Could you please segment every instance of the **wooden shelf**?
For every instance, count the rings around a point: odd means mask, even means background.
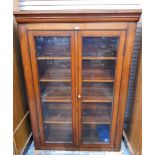
[[[40,79],[40,82],[71,82],[71,80],[67,79]]]
[[[44,123],[49,124],[68,124],[72,123],[72,111],[71,106],[67,106],[66,104],[62,105],[53,104],[51,108],[49,104],[49,110],[47,107],[46,112],[44,118]],[[99,106],[96,113],[96,109],[93,109],[93,106],[91,106],[87,107],[87,113],[86,115],[84,108],[82,111],[82,123],[85,124],[111,124],[111,110],[105,105]]]
[[[93,88],[93,86],[84,86],[83,89],[82,102],[112,102],[113,100],[113,89],[111,88],[105,88],[99,87]],[[65,85],[63,88],[55,87],[46,87],[42,93],[42,97],[41,97],[43,102],[71,102],[71,89],[69,87],[65,87]]]
[[[94,69],[90,70],[92,69],[84,69],[82,75],[82,81],[85,82],[114,82],[114,70],[110,69],[109,70],[105,69],[100,69],[92,70]]]
[[[82,78],[82,82],[114,82],[114,70],[110,69],[109,70],[105,69],[95,69],[97,70],[84,69],[82,75],[83,73]],[[40,74],[40,82],[71,82],[71,71],[68,69],[54,69],[48,68],[44,73]]]
[[[111,80],[109,79],[105,80],[107,79],[85,79],[87,80],[82,80],[82,82],[114,82],[114,80],[112,78]]]
[[[105,134],[107,134],[106,137],[107,138],[110,140],[110,125],[106,124],[105,124],[101,123],[103,124],[97,125],[99,124],[86,124],[84,125],[83,123],[82,130],[82,143],[87,144],[91,144],[89,143],[94,144],[99,144],[110,143],[108,142],[101,141],[104,139],[101,140],[100,137],[101,132],[99,132],[103,130],[100,129],[104,128],[102,129],[107,131],[106,132]],[[100,126],[102,128],[98,129],[99,125]],[[103,134],[105,132],[102,132],[102,133]]]
[[[42,102],[71,102],[71,97],[67,96],[63,97],[65,96],[50,96],[48,97],[44,98],[46,99],[42,99]]]
[[[111,120],[109,114],[108,116],[104,115],[105,116],[83,116],[82,119],[82,124],[111,124]]]
[[[90,97],[86,96],[88,97],[84,96],[83,98],[82,96],[82,102],[86,103],[84,102],[91,102],[89,103],[94,102],[111,102],[109,103],[113,102],[113,99],[110,97]]]
[[[88,75],[87,77],[85,76],[82,77],[82,82],[114,82],[114,80],[115,82],[114,77],[105,75],[108,77],[103,77],[103,75],[101,76],[98,74],[95,75],[97,76],[93,75],[95,76],[90,75],[90,78]]]
[[[59,85],[58,89],[57,87],[46,87],[42,93],[42,97],[41,97],[43,102],[71,102],[71,89],[69,87],[65,87],[65,85],[62,89]]]
[[[89,104],[85,103],[83,104],[82,105],[82,123],[85,124],[111,124],[111,117],[112,103],[111,105],[107,103],[105,104]]]
[[[69,69],[61,70],[63,69],[47,69],[44,73],[40,75],[40,82],[71,82],[71,74]]]
[[[47,143],[72,143],[72,132],[71,123],[70,125],[66,124],[57,125],[59,124],[53,125],[49,125],[49,124],[47,125],[46,123],[45,135],[45,139]]]
[[[82,98],[82,102],[112,102],[113,100],[113,88],[107,86],[106,88],[106,85],[101,85],[101,86],[94,84],[96,85],[89,85],[83,86],[82,92],[83,90]]]
[[[72,111],[71,106],[67,107],[69,106],[65,104],[63,105],[55,105],[55,107],[52,107],[47,110],[46,111],[45,117],[44,119],[44,123],[50,124],[55,123],[53,124],[61,123],[66,124],[70,123],[68,124],[72,123]],[[50,105],[49,106],[50,108]]]
[[[50,43],[50,46],[48,45],[45,43],[44,46],[45,44],[44,48],[40,49],[37,49],[36,53],[37,55],[37,57],[52,57],[50,58],[54,57],[58,57],[56,58],[63,57],[70,57],[70,49],[64,46],[59,47],[59,45],[56,45],[58,47],[54,48],[53,48],[55,45],[52,45],[52,47]]]
[[[70,60],[70,57],[58,57],[44,56],[40,56],[36,58],[38,59],[36,60]]]
[[[104,144],[106,143],[99,140],[99,136],[97,132],[94,130],[87,130],[83,132],[84,137],[83,135],[82,139],[82,143],[85,144]]]
[[[88,71],[84,70],[83,72],[82,81],[85,82],[114,82],[114,72],[112,71],[108,71],[100,70],[102,71],[98,70],[95,71],[91,70],[93,71],[87,70]]]
[[[103,57],[97,56],[99,57],[90,56],[86,56],[88,57],[84,56],[83,55],[82,60],[116,60],[118,58],[114,57]]]

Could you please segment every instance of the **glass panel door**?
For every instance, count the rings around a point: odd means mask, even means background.
[[[100,31],[102,32],[92,31],[84,31],[80,33],[81,43],[81,56],[79,55],[81,63],[81,90],[78,91],[81,96],[80,105],[80,116],[81,114],[80,123],[80,129],[81,127],[80,136],[80,143],[83,145],[87,145],[93,144],[100,145],[100,144],[104,145],[108,145],[112,144],[111,137],[112,139],[112,133],[113,123],[114,97],[115,91],[114,93],[115,83],[116,67],[118,55],[119,43],[120,37],[120,33],[116,31],[114,32],[108,32]]]
[[[32,52],[31,56],[32,60],[35,57],[36,62],[32,68],[34,69],[36,66],[36,73],[34,70],[33,72],[38,80],[37,84],[38,86],[40,102],[40,109],[42,109],[42,116],[38,116],[40,125],[41,135],[42,142],[46,144],[51,143],[58,144],[69,143],[69,144],[73,143],[73,129],[72,131],[73,125],[73,107],[72,92],[75,92],[72,89],[72,84],[73,84],[71,71],[72,69],[72,55],[74,55],[72,45],[72,32],[54,32],[50,31],[42,32],[37,31],[30,35],[33,35],[34,47],[30,40],[31,48],[31,52]],[[37,94],[37,90],[35,93]]]

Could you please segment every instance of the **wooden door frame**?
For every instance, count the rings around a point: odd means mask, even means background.
[[[119,93],[121,78],[121,74],[123,62],[124,47],[125,43],[126,35],[126,31],[117,30],[107,31],[102,30],[102,31],[97,30],[95,31],[79,31],[78,34],[78,54],[77,59],[78,65],[78,94],[82,95],[82,38],[83,36],[94,37],[106,36],[106,37],[110,36],[112,37],[116,36],[120,37],[119,40],[118,48],[118,52],[116,62],[115,74],[114,91],[114,98],[112,106],[112,123],[110,138],[111,141],[110,144],[82,144],[82,139],[81,141],[82,135],[81,131],[82,129],[82,122],[81,117],[82,119],[81,112],[81,108],[82,102],[83,101],[79,100],[77,102],[79,106],[78,113],[79,137],[78,136],[79,141],[79,144],[80,148],[91,148],[89,147],[103,148],[101,147],[107,148],[114,147],[115,143],[115,135],[117,120],[117,115],[119,99]]]
[[[75,145],[76,137],[76,133],[74,129],[76,128],[76,121],[74,113],[75,113],[75,89],[75,76],[74,62],[75,56],[74,51],[75,53],[74,46],[74,33],[71,31],[29,31],[27,32],[29,44],[29,51],[31,62],[33,79],[34,87],[34,91],[35,95],[36,103],[37,114],[38,122],[40,137],[40,145],[42,146],[59,147],[63,146],[68,147],[72,147]],[[71,79],[71,86],[72,94],[71,92],[72,100],[72,133],[73,139],[72,144],[66,143],[46,143],[45,140],[45,136],[43,124],[43,113],[42,109],[40,92],[39,83],[38,71],[36,55],[35,42],[34,37],[36,37],[37,36],[68,36],[70,37],[71,55],[70,61],[71,63]]]

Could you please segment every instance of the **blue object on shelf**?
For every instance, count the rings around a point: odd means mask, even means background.
[[[109,143],[109,134],[110,130],[109,125],[105,125],[101,124],[102,125],[97,125],[96,129],[98,133],[98,137],[100,141],[107,143]]]

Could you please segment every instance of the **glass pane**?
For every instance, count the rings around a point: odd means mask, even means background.
[[[44,81],[45,80],[63,80],[67,81],[66,80],[70,81],[70,74],[71,76],[70,67],[70,60],[43,60],[41,61],[42,60],[38,61],[39,73],[40,80]]]
[[[71,98],[71,94],[70,83],[54,82],[44,82],[40,83],[40,85],[41,97],[43,101],[54,101],[65,100],[63,101],[67,100],[67,101],[69,100],[70,102]]]
[[[110,125],[106,124],[84,124],[82,128],[82,143],[85,144],[90,144],[88,143],[95,144],[109,144],[110,142]]]
[[[98,81],[103,80],[114,80],[115,68],[115,60],[83,60],[83,72],[82,70],[83,76],[83,80],[100,80]]]
[[[72,120],[71,119],[72,115],[71,117],[72,113],[71,112],[72,110],[71,103],[66,103],[68,102],[64,103],[60,102],[55,103],[49,102],[51,103],[47,102],[42,102],[43,110],[44,123],[71,123]]]
[[[110,144],[110,138],[111,132],[110,134],[112,123],[111,125],[112,120],[111,116],[112,114],[113,94],[115,75],[115,71],[117,52],[119,37],[101,37],[83,37],[82,42],[83,40],[82,46],[83,44],[82,51],[82,104],[82,144]]]
[[[102,123],[106,124],[110,124],[111,122],[111,109],[112,107],[111,103],[93,103],[95,104],[91,103],[93,104],[89,103],[83,103],[82,108],[82,120],[83,124],[102,124]]]
[[[117,37],[83,37],[83,56],[96,56],[111,57],[115,57],[117,54],[118,39],[120,38]]]
[[[72,128],[71,124],[60,124],[62,123],[58,124],[59,123],[55,124],[51,123],[53,124],[45,124],[44,126],[45,134],[45,138],[47,143],[72,143]]]
[[[38,58],[40,56],[53,56],[51,57],[58,56],[68,56],[69,58],[70,54],[70,37],[58,37],[54,36],[56,37],[35,37],[36,46],[37,54]]]
[[[72,118],[72,110],[71,103],[63,103],[59,102],[55,103],[50,102],[42,102],[43,110],[43,118],[44,122],[45,138],[47,143],[71,143],[72,141]]]
[[[71,88],[71,84],[70,49],[70,37],[54,37],[35,37],[37,62],[38,67],[39,81],[40,93],[43,116],[43,125],[45,141],[47,143],[72,143],[72,111]]]
[[[87,100],[92,101],[99,101],[101,102],[108,101],[112,102],[113,96],[113,83],[108,83],[94,82],[88,83],[90,82],[83,82],[82,97],[83,101],[86,101],[84,100],[89,101]]]

